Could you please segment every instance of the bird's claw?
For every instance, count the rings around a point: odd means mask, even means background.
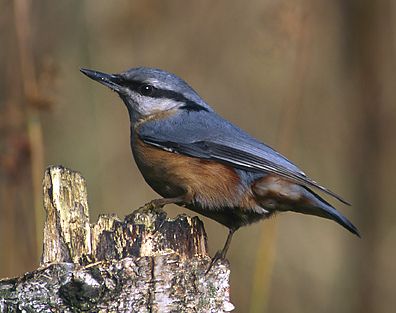
[[[208,274],[215,263],[220,260],[224,260],[225,258],[224,254],[223,256],[223,251],[221,250],[217,251],[216,253],[212,259],[208,268],[206,272],[205,273],[206,276]]]
[[[163,199],[155,199],[145,204],[136,210],[137,212],[142,213],[147,213],[147,212],[160,210],[164,205],[161,200]]]

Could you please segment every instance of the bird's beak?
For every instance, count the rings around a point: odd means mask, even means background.
[[[109,74],[83,68],[81,68],[80,71],[87,76],[92,79],[108,87],[114,91],[121,93],[124,89],[124,88],[121,83],[122,83],[122,79],[120,75],[114,74]]]

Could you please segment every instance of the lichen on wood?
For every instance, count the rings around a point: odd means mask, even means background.
[[[207,249],[206,234],[202,222],[196,217],[181,215],[173,219],[169,218],[163,210],[143,207],[132,213],[123,220],[112,214],[101,215],[95,224],[90,225],[87,197],[87,190],[85,180],[79,173],[57,166],[47,169],[43,182],[44,204],[47,214],[44,230],[43,254],[40,268],[35,271],[16,278],[0,280],[0,312],[24,311],[29,312],[229,312],[234,308],[229,299],[229,266],[227,261],[217,262],[209,272],[205,274],[210,262]]]

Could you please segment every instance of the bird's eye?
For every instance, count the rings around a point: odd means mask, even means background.
[[[154,87],[148,84],[142,84],[139,88],[139,93],[145,96],[149,96],[152,95],[153,91],[154,91]]]

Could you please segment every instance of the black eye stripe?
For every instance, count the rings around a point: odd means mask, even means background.
[[[191,100],[187,98],[182,94],[172,90],[162,89],[157,88],[147,83],[139,81],[129,80],[124,80],[119,83],[138,93],[144,96],[153,98],[157,98],[172,99],[172,100],[186,103],[180,108],[190,111],[209,111],[206,108]],[[149,93],[146,86],[150,86],[150,91]]]

